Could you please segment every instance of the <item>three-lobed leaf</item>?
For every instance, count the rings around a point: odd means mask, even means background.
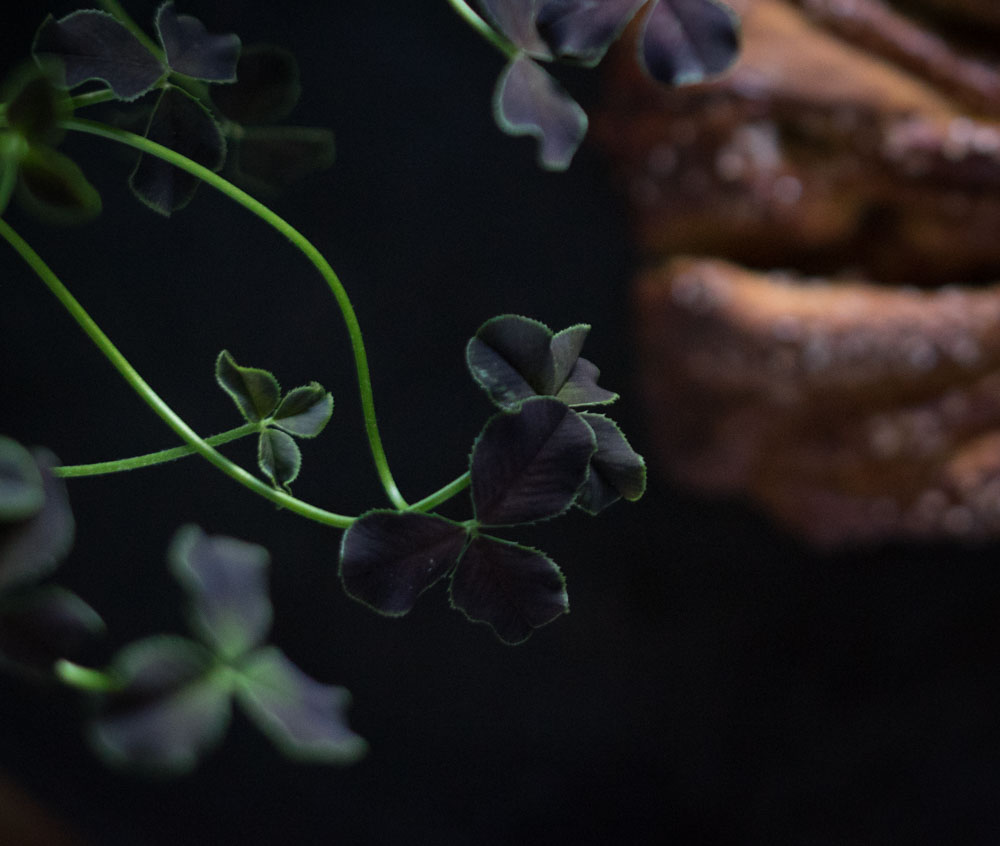
[[[551,396],[573,406],[612,403],[618,395],[599,387],[596,382],[600,372],[592,363],[578,356],[590,327],[580,323],[556,333],[539,321],[517,315],[503,315],[485,322],[469,342],[466,349],[467,366],[474,379],[487,393],[495,404],[502,409],[512,409],[525,399],[535,396]]]

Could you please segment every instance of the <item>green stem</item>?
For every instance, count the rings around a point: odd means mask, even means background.
[[[84,93],[72,97],[70,103],[74,110],[118,99],[114,92],[110,88],[106,88]]]
[[[411,510],[424,512],[429,511],[444,502],[452,498],[468,487],[470,483],[470,473],[466,472],[462,475],[440,489],[415,503],[410,506]]]
[[[9,243],[47,286],[92,341],[138,394],[173,431],[199,454],[225,473],[256,493],[302,516],[324,524],[346,529],[354,522],[354,518],[327,511],[272,488],[218,452],[189,427],[148,385],[37,253],[0,217],[0,236]]]
[[[89,464],[57,466],[51,469],[53,475],[63,478],[85,477],[125,471],[153,466],[196,454],[193,446],[183,445],[129,458]],[[248,423],[235,429],[205,438],[205,443],[215,447],[258,432],[261,427],[256,423]]]
[[[113,692],[121,689],[123,683],[113,674],[88,668],[64,659],[58,659],[53,667],[56,677],[66,685],[89,692]]]
[[[446,0],[461,17],[484,38],[508,58],[513,58],[520,52],[518,47],[492,27],[463,0]]]
[[[155,156],[197,177],[247,209],[286,237],[317,269],[333,293],[346,325],[354,357],[366,432],[378,476],[388,497],[397,508],[404,509],[408,506],[398,489],[390,471],[378,428],[369,368],[359,323],[345,288],[325,258],[309,240],[266,206],[212,171],[164,146],[131,132],[83,119],[73,118],[60,122],[65,128],[95,135],[119,142]]]

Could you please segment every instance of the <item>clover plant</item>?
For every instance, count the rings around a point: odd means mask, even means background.
[[[124,647],[105,667],[93,662],[93,643],[104,634],[105,622],[82,598],[48,581],[71,547],[74,525],[63,480],[148,467],[197,453],[231,478],[284,509],[342,532],[336,566],[346,594],[385,616],[405,615],[429,586],[446,581],[451,605],[471,620],[484,623],[505,643],[516,644],[569,610],[564,572],[545,553],[505,536],[522,525],[551,520],[574,508],[596,515],[617,500],[641,498],[646,484],[644,462],[606,411],[618,395],[599,385],[599,368],[580,355],[590,327],[580,323],[556,332],[535,319],[507,314],[485,322],[469,340],[465,353],[470,376],[496,408],[469,451],[467,473],[420,498],[405,498],[395,483],[381,439],[361,331],[346,290],[326,259],[302,234],[254,196],[277,191],[332,163],[334,138],[328,130],[284,124],[301,90],[294,57],[282,47],[243,45],[235,34],[216,34],[168,1],[159,7],[147,33],[114,1],[100,6],[42,20],[31,47],[31,59],[6,82],[0,109],[0,237],[33,271],[136,393],[173,431],[181,444],[147,455],[87,465],[61,466],[52,454],[0,437],[0,662],[8,669],[60,681],[91,697],[90,738],[101,756],[117,764],[165,773],[188,771],[223,736],[234,700],[285,753],[296,758],[343,763],[358,759],[366,745],[346,724],[347,691],[312,680],[267,640],[272,616],[267,586],[268,551],[250,543],[183,526],[167,553],[171,569],[189,597],[192,638],[158,633]],[[65,285],[1,214],[15,200],[53,223],[84,222],[100,215],[101,198],[80,167],[57,148],[66,132],[85,133],[140,152],[127,181],[138,200],[165,218],[186,207],[204,183],[269,224],[303,254],[330,289],[350,339],[369,449],[386,501],[359,515],[340,514],[294,497],[291,487],[303,467],[297,439],[320,437],[335,408],[331,394],[315,381],[283,392],[271,371],[238,363],[224,349],[215,360],[215,381],[239,412],[231,430],[207,438],[196,433],[141,377]],[[566,169],[587,128],[584,111],[548,70],[559,61],[593,67],[634,16],[642,15],[638,40],[642,64],[653,77],[668,84],[692,83],[728,68],[737,48],[737,20],[716,0],[483,0],[474,8],[461,0],[447,2],[508,59],[493,96],[496,121],[506,133],[535,135],[543,168]],[[77,115],[107,100],[134,107],[137,132]],[[215,447],[244,436],[258,439],[256,473],[235,463]],[[467,494],[467,519],[444,517],[439,507]]]

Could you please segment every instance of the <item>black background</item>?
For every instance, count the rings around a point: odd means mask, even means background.
[[[266,545],[273,555],[274,640],[310,675],[353,691],[352,726],[372,744],[368,759],[345,770],[287,762],[238,714],[223,746],[186,780],[159,782],[124,776],[97,763],[81,738],[82,710],[73,694],[0,678],[0,765],[90,843],[150,845],[188,843],[490,844],[656,842],[703,844],[995,843],[1000,834],[997,615],[1000,593],[995,547],[903,546],[820,555],[798,545],[745,506],[698,500],[654,476],[646,498],[591,519],[575,515],[519,533],[559,562],[567,575],[572,612],[513,649],[448,608],[443,589],[431,590],[403,620],[385,620],[345,597],[336,579],[337,532],[278,511],[194,458],[172,466],[69,484],[78,526],[75,549],[58,576],[104,614],[114,647],[155,632],[184,630],[181,592],[166,572],[163,553],[176,527],[187,522]],[[463,368],[463,343],[482,321],[503,311],[525,313],[558,328],[582,320],[594,325],[584,354],[603,367],[602,384],[624,394],[615,415],[641,452],[654,426],[631,391],[636,366],[630,341],[627,288],[638,261],[629,246],[627,213],[598,151],[585,146],[567,175],[538,171],[531,142],[502,136],[492,123],[489,98],[502,59],[458,19],[444,2],[188,3],[210,29],[289,46],[300,60],[305,95],[293,121],[335,129],[337,164],[274,202],[327,255],[353,297],[367,339],[386,450],[404,494],[416,499],[462,472],[472,439],[491,410]],[[137,203],[124,188],[131,156],[106,141],[76,136],[64,143],[101,190],[106,210],[98,222],[76,229],[47,229],[13,209],[7,217],[47,260],[148,381],[199,431],[210,434],[239,422],[212,378],[213,358],[225,346],[241,363],[267,367],[288,387],[317,379],[336,395],[335,417],[320,440],[308,444],[296,495],[347,514],[384,504],[363,438],[348,346],[334,301],[310,265],[274,232],[224,198],[203,187],[190,208],[166,222]],[[10,251],[0,262],[0,429],[25,443],[48,445],[67,464],[141,453],[175,441]],[[36,22],[74,7],[30,3],[0,34],[5,68],[24,57]],[[588,106],[596,101],[592,75],[575,74],[567,80]],[[128,3],[138,20],[150,21],[154,3]]]

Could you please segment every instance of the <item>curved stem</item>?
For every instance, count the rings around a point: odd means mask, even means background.
[[[366,432],[378,475],[386,494],[397,508],[407,508],[408,504],[399,491],[391,474],[378,428],[369,368],[359,323],[347,293],[332,267],[314,245],[292,226],[266,206],[212,171],[162,145],[131,132],[84,119],[74,118],[60,122],[65,128],[95,135],[119,142],[155,156],[199,178],[247,209],[285,236],[317,269],[332,291],[345,322],[354,356]]]
[[[466,472],[461,476],[457,478],[437,491],[414,503],[410,507],[411,510],[420,511],[428,511],[448,500],[452,498],[468,487],[470,483],[470,473]]]
[[[516,46],[491,26],[463,0],[446,0],[453,8],[470,26],[508,58],[513,58],[519,51]]]
[[[53,668],[56,677],[66,685],[88,692],[113,692],[122,689],[122,682],[114,674],[86,667],[64,659],[58,659]]]
[[[354,518],[327,511],[272,488],[218,452],[189,427],[148,385],[38,254],[0,217],[0,236],[10,244],[46,285],[94,343],[137,393],[172,430],[198,453],[225,473],[256,493],[300,515],[324,524],[345,528],[354,523]]]
[[[190,444],[183,445],[129,458],[89,464],[58,466],[50,469],[53,475],[62,478],[74,478],[108,474],[153,466],[196,454],[196,450]],[[235,429],[205,438],[205,443],[215,447],[258,432],[261,427],[256,423],[248,423]]]

